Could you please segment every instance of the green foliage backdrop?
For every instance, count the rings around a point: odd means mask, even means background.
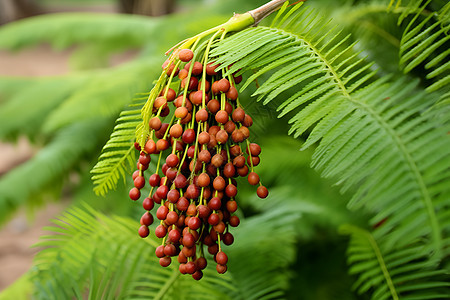
[[[229,72],[240,70],[246,80],[241,89],[241,101],[254,120],[251,134],[263,149],[258,173],[270,189],[270,196],[265,200],[257,199],[252,191],[240,185],[239,196],[241,224],[236,230],[235,243],[227,249],[230,258],[229,273],[220,276],[208,268],[200,283],[179,275],[175,267],[161,269],[152,253],[159,242],[156,238],[142,239],[137,235],[140,204],[128,201],[126,188],[134,162],[131,149],[140,108],[143,103],[142,93],[148,92],[160,72],[164,52],[179,41],[223,22],[235,11],[245,12],[266,2],[233,0],[192,7],[190,11],[159,18],[120,15],[64,14],[43,16],[17,22],[0,28],[0,49],[16,50],[46,41],[58,49],[76,45],[74,60],[82,68],[67,75],[42,79],[20,78],[0,78],[0,139],[11,141],[24,134],[41,149],[34,157],[0,178],[0,222],[5,222],[20,207],[31,207],[44,203],[50,193],[56,198],[62,187],[70,184],[69,175],[77,172],[82,179],[73,187],[73,204],[53,225],[37,246],[42,248],[29,272],[0,294],[0,299],[67,299],[71,298],[114,299],[445,299],[450,297],[449,271],[450,237],[450,143],[449,134],[450,68],[449,57],[450,3],[438,0],[309,1],[303,5],[284,6],[275,14],[258,25],[229,36],[213,47],[212,54],[224,65],[234,64]],[[138,58],[113,68],[87,68],[104,64],[109,56],[129,49],[139,49]],[[92,184],[89,172],[99,158],[110,163],[96,166]]]

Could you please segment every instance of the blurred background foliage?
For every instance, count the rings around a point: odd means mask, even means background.
[[[143,0],[129,1],[102,0],[92,1],[30,1],[15,1],[16,13],[8,16],[1,14],[3,24],[18,18],[25,18],[0,27],[0,50],[16,51],[48,43],[54,50],[71,50],[70,65],[72,69],[68,74],[41,78],[0,77],[0,141],[13,142],[26,136],[38,151],[31,158],[0,176],[0,224],[7,222],[19,208],[33,210],[63,197],[70,199],[70,207],[66,215],[74,230],[67,239],[51,246],[77,245],[77,230],[87,230],[84,238],[98,248],[87,249],[84,257],[63,260],[71,256],[70,247],[60,248],[60,252],[41,252],[36,261],[49,263],[56,258],[62,273],[43,274],[33,268],[18,281],[0,295],[0,299],[14,299],[27,298],[30,292],[43,299],[67,299],[68,295],[53,293],[52,284],[76,282],[70,287],[76,295],[87,295],[81,282],[107,271],[105,263],[121,257],[109,252],[110,248],[132,259],[133,263],[142,266],[133,277],[137,282],[155,266],[152,256],[155,240],[143,241],[136,235],[142,208],[128,199],[129,176],[105,197],[95,197],[89,173],[111,133],[117,116],[131,101],[136,93],[149,91],[160,72],[165,52],[177,42],[225,21],[235,12],[244,12],[264,4],[266,0],[194,0],[160,1],[152,6]],[[353,213],[346,206],[352,192],[341,194],[332,180],[324,179],[310,167],[312,151],[299,151],[303,138],[295,139],[287,135],[289,115],[278,119],[276,109],[290,94],[285,93],[266,106],[250,97],[252,91],[247,89],[240,100],[254,120],[250,138],[262,146],[261,163],[256,169],[270,192],[270,197],[263,201],[256,197],[253,188],[242,182],[239,186],[240,215],[244,218],[236,233],[236,242],[230,249],[230,268],[222,283],[204,281],[200,285],[185,278],[168,290],[168,298],[181,299],[183,289],[210,299],[260,299],[255,292],[264,285],[273,286],[273,294],[267,294],[268,298],[309,299],[367,299],[368,295],[357,295],[351,288],[356,278],[347,274],[346,259],[348,237],[337,234],[339,226],[348,223],[368,228],[369,216],[363,212]],[[403,6],[388,12],[389,0],[309,0],[308,5],[316,7],[325,18],[329,18],[345,32],[352,34],[348,43],[357,41],[356,47],[371,61],[381,74],[402,74],[399,64],[399,46],[406,23],[397,24]],[[100,289],[107,286],[125,298],[132,294],[133,286],[128,286],[119,275],[128,273],[122,269],[108,284],[92,284]],[[106,4],[122,14],[100,14],[89,12],[63,12],[43,14],[47,11]],[[111,65],[112,56],[132,50],[129,60],[119,65]],[[426,72],[421,67],[410,74],[420,79],[423,87],[427,86]],[[70,271],[72,266],[86,266],[80,279],[74,279]],[[172,274],[162,270],[159,279]],[[119,247],[118,243],[129,244],[128,250]],[[4,8],[12,1],[3,1]],[[104,221],[110,216],[115,222]],[[157,291],[146,296],[156,297]],[[91,229],[85,229],[83,222]]]

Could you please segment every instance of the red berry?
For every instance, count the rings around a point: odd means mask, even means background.
[[[140,220],[141,225],[143,225],[150,226],[153,222],[154,220],[152,214],[148,212],[145,212],[142,216]]]
[[[129,195],[130,199],[135,201],[139,199],[141,195],[140,190],[137,188],[135,187],[130,190]]]
[[[180,60],[184,62],[188,62],[193,59],[194,54],[192,50],[188,49],[182,49],[179,53],[178,55]]]
[[[215,259],[217,263],[222,265],[226,265],[228,261],[228,259],[227,255],[223,252],[221,251],[216,254]]]
[[[138,231],[139,235],[143,238],[147,237],[149,234],[149,229],[146,225],[142,225],[139,229]]]
[[[266,187],[264,186],[259,186],[257,189],[257,194],[259,198],[266,198],[268,195],[268,191]]]

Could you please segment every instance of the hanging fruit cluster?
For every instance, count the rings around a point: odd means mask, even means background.
[[[155,173],[148,175],[148,182],[151,187],[150,193],[143,201],[142,205],[146,212],[141,216],[139,234],[143,238],[149,235],[149,226],[155,221],[152,213],[155,203],[160,205],[156,211],[156,217],[160,222],[155,231],[155,235],[163,241],[155,251],[161,266],[166,267],[171,264],[172,257],[177,256],[180,273],[191,274],[193,278],[199,280],[203,275],[202,270],[206,267],[205,250],[214,256],[217,272],[226,273],[228,257],[222,249],[222,244],[230,245],[235,241],[229,227],[237,227],[240,222],[239,217],[234,214],[238,207],[235,198],[238,192],[236,177],[247,177],[249,184],[257,186],[256,193],[261,198],[267,197],[269,191],[261,183],[258,175],[253,168],[259,164],[260,145],[248,141],[253,120],[240,105],[236,86],[243,78],[234,74],[226,74],[227,68],[221,68],[208,57],[210,46],[219,32],[208,41],[199,46],[195,43],[188,49],[175,49],[163,65],[163,73],[148,101],[148,132],[143,143],[135,143],[136,149],[140,151],[137,169],[133,174],[134,186],[129,193],[131,200],[138,200],[141,196],[141,191],[147,181],[144,173],[148,168],[152,155],[156,155],[158,159]]]

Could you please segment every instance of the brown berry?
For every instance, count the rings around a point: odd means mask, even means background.
[[[193,59],[194,54],[192,50],[188,49],[182,49],[178,54],[179,59],[183,62],[188,62]]]

